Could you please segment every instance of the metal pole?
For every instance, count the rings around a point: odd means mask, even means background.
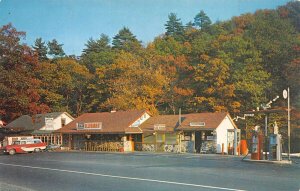
[[[267,153],[268,147],[268,143],[267,145],[268,141],[268,128],[267,130],[268,124],[268,115],[266,112],[265,117],[265,141],[264,139],[265,145],[265,160],[269,159],[268,158]]]
[[[290,95],[289,86],[287,90],[288,94],[288,159],[290,162]]]

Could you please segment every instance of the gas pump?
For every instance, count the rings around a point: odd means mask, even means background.
[[[269,159],[272,160],[278,160],[278,161],[282,160],[282,152],[281,147],[282,149],[281,140],[281,136],[278,132],[278,127],[276,122],[275,121],[274,129],[274,133],[269,136],[270,137],[269,142]]]
[[[251,159],[254,160],[262,160],[263,156],[263,135],[260,131],[259,127],[257,126],[256,126],[254,131],[253,132],[251,143]]]

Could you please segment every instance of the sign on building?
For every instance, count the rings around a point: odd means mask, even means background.
[[[51,118],[45,118],[45,126],[46,130],[54,130],[54,124],[53,120],[55,119]]]
[[[86,123],[82,122],[78,122],[76,126],[77,126],[77,130],[81,130],[92,129],[102,129],[102,122],[90,122]]]
[[[157,131],[165,131],[166,129],[166,125],[164,124],[154,124],[154,130]]]

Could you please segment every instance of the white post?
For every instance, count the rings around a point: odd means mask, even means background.
[[[288,96],[288,159],[290,162],[290,95],[289,86],[287,90]]]

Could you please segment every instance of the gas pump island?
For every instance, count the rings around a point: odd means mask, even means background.
[[[250,113],[256,114],[260,113],[265,115],[265,124],[264,133],[263,130],[258,126],[256,126],[254,131],[252,132],[251,147],[251,160],[264,160],[277,161],[281,161],[282,159],[282,137],[279,133],[278,130],[278,126],[276,122],[274,123],[273,128],[274,130],[268,136],[268,118],[270,113],[275,113],[286,112],[283,110],[276,110],[272,109],[274,110],[270,110],[254,111]]]
[[[269,137],[263,135],[261,131],[260,127],[256,126],[255,129],[252,134],[251,145],[251,160],[261,160],[265,159],[266,160],[270,160],[281,161],[282,159],[282,149],[281,136],[278,132],[278,127],[276,123],[276,121],[274,127],[274,131],[273,133],[269,135]],[[269,143],[268,145],[268,149],[269,153],[267,155],[267,150],[265,150],[266,154],[264,155],[263,151],[267,148],[267,143]]]

